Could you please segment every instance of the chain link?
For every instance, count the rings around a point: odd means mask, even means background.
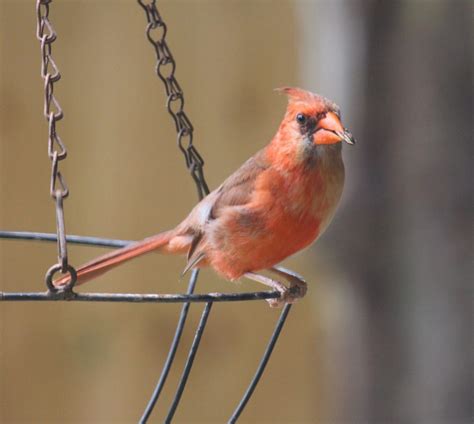
[[[53,274],[60,269],[62,273],[69,272],[74,279],[70,286],[71,290],[75,281],[75,269],[69,265],[68,260],[63,205],[63,200],[70,194],[65,180],[60,170],[59,163],[67,157],[67,150],[56,129],[56,123],[63,118],[63,111],[54,93],[54,85],[61,77],[59,70],[52,56],[52,45],[56,39],[57,35],[49,19],[49,7],[52,0],[37,0],[36,6],[37,18],[37,37],[41,44],[42,61],[41,74],[44,80],[44,116],[48,123],[48,154],[52,163],[52,168],[50,184],[50,195],[55,200],[58,243],[58,264],[51,267],[46,274],[46,281],[50,290],[53,286],[47,283],[52,281]],[[193,144],[193,133],[194,129],[190,120],[184,111],[184,94],[175,76],[176,64],[166,41],[167,27],[156,7],[156,0],[147,1],[137,0],[145,12],[148,23],[146,29],[146,34],[149,41],[154,47],[157,59],[156,72],[164,84],[167,97],[166,107],[175,124],[177,135],[177,143],[184,156],[187,167],[197,187],[199,198],[203,198],[209,191],[203,172],[204,161]]]
[[[67,150],[56,129],[56,123],[62,119],[64,115],[61,107],[54,94],[54,84],[62,78],[52,55],[52,45],[57,37],[56,33],[49,19],[49,6],[52,0],[37,0],[36,4],[37,20],[37,37],[40,42],[42,62],[41,67],[41,75],[44,80],[44,106],[43,110],[44,116],[48,123],[48,154],[52,162],[50,185],[50,194],[55,202],[58,249],[58,263],[52,266],[47,272],[45,277],[47,286],[50,291],[56,290],[52,282],[53,277],[56,272],[69,273],[71,277],[71,282],[68,286],[68,290],[72,289],[76,280],[76,271],[68,262],[67,246],[65,228],[63,201],[69,194],[69,190],[60,169],[59,163],[67,157]]]
[[[208,187],[204,178],[203,169],[204,161],[203,159],[193,144],[193,133],[194,129],[188,117],[184,111],[184,97],[183,92],[175,77],[176,64],[166,40],[167,31],[167,27],[156,7],[156,0],[138,0],[138,2],[144,10],[148,23],[146,29],[146,35],[149,41],[154,47],[157,59],[156,72],[158,76],[164,84],[167,97],[166,107],[173,119],[175,124],[177,135],[177,143],[184,156],[187,167],[196,185],[200,199],[209,193]]]

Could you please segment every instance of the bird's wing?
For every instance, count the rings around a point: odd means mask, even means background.
[[[226,208],[234,206],[241,206],[247,204],[250,200],[255,182],[258,176],[264,171],[270,167],[265,158],[262,150],[248,160],[237,170],[223,182],[224,183],[211,193],[198,204],[183,223],[188,231],[192,232],[193,241],[188,252],[188,261],[183,274],[206,259],[206,240],[205,233],[207,224],[212,221],[218,219]]]
[[[245,162],[239,169],[226,179],[222,185],[216,190],[218,194],[214,200],[213,205],[210,211],[209,219],[217,219],[225,208],[232,206],[240,206],[249,203],[257,177],[264,171],[270,167],[269,163],[265,158],[263,149]]]

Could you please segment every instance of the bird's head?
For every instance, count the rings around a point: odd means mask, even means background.
[[[297,136],[310,141],[314,145],[332,145],[344,141],[349,144],[355,144],[355,140],[351,133],[341,124],[341,116],[339,107],[333,102],[319,95],[297,88],[286,87],[276,90],[287,94],[289,101],[287,111],[282,126],[285,132],[289,132]]]

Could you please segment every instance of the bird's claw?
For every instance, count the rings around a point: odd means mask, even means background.
[[[304,281],[300,280],[291,283],[289,288],[285,286],[285,289],[281,291],[276,291],[281,295],[277,298],[266,299],[271,308],[279,308],[283,306],[288,303],[292,304],[296,302],[303,297],[304,297],[307,291],[307,285]]]

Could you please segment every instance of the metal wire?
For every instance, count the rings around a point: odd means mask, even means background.
[[[173,340],[159,379],[151,397],[140,420],[140,424],[146,423],[153,410],[154,407],[160,395],[166,381],[173,362],[179,344],[186,320],[190,304],[191,303],[185,303],[182,308],[180,316]],[[197,280],[199,270],[193,270],[191,278],[189,282],[187,293],[189,294],[193,293]]]
[[[230,424],[234,424],[237,420],[246,406],[254,391],[265,369],[279,336],[287,317],[292,305],[290,304],[286,304],[281,313],[272,335],[262,358],[254,376],[243,397],[228,422]]]
[[[85,293],[67,292],[65,289],[57,292],[0,292],[0,301],[60,301],[64,300],[68,301],[87,302],[119,302],[142,303],[177,303],[190,302],[194,303],[199,302],[227,302],[274,299],[279,298],[278,292],[257,292],[235,293],[218,293],[196,294],[142,294],[120,293]]]
[[[143,8],[147,22],[146,33],[147,38],[154,49],[156,57],[156,73],[163,83],[167,97],[167,109],[175,124],[177,135],[177,144],[184,156],[186,165],[196,185],[199,200],[209,193],[209,189],[204,177],[203,170],[204,161],[193,144],[194,128],[184,110],[184,94],[175,76],[176,64],[167,42],[167,27],[156,6],[156,0],[138,0],[138,4]],[[150,415],[160,395],[162,386],[166,380],[168,373],[174,359],[174,353],[179,345],[181,332],[189,310],[189,305],[183,304],[174,338],[168,354],[169,359],[165,364],[156,387],[142,417],[142,422],[146,422]],[[190,280],[191,293],[194,288]],[[191,276],[195,275],[197,280],[197,273]]]
[[[68,243],[101,247],[106,247],[119,248],[124,247],[134,242],[133,240],[121,240],[73,235],[67,235],[66,239]],[[44,241],[57,242],[57,234],[37,232],[15,231],[0,231],[0,238],[10,239],[27,240]]]
[[[143,294],[121,293],[78,293],[67,290],[49,290],[45,292],[0,292],[0,301],[58,301],[62,300],[75,301],[111,302],[157,303],[202,302],[217,301],[215,302],[230,301],[261,300],[266,299],[278,298],[279,294],[274,292],[220,293],[198,294],[192,294],[197,280],[198,273],[196,269],[191,276],[187,294]],[[66,237],[67,242],[74,244],[102,247],[123,247],[134,242],[130,240],[119,240],[71,235]],[[10,231],[0,231],[0,238],[22,240],[29,240],[57,242],[57,234],[49,233],[26,232]]]
[[[50,290],[55,290],[52,281],[55,272],[69,273],[71,277],[69,285],[70,290],[74,285],[77,277],[75,269],[68,263],[68,259],[63,200],[69,196],[69,190],[65,180],[60,170],[60,162],[67,157],[67,150],[56,129],[56,123],[64,117],[62,109],[54,93],[55,83],[60,80],[61,75],[52,56],[52,44],[57,40],[57,35],[49,19],[49,5],[52,0],[37,0],[36,4],[37,26],[36,36],[40,42],[42,62],[41,69],[41,75],[44,80],[44,115],[48,125],[48,154],[51,160],[50,195],[55,202],[58,252],[58,262],[49,268],[45,276],[46,284]]]
[[[180,85],[175,77],[176,63],[166,40],[167,32],[167,26],[160,14],[156,6],[156,0],[137,0],[139,5],[143,8],[147,20],[146,35],[148,40],[155,50],[156,58],[156,73],[163,83],[167,97],[166,107],[175,124],[177,135],[177,144],[184,156],[187,167],[196,185],[200,199],[210,192],[204,177],[203,170],[204,160],[196,148],[193,144],[193,137],[194,129],[190,120],[184,110],[184,95]]]
[[[202,314],[199,324],[196,331],[194,339],[187,358],[185,366],[177,388],[175,396],[171,405],[167,416],[165,420],[166,424],[170,423],[175,413],[179,403],[192,367],[200,342],[202,335],[204,331],[213,302],[208,302],[205,307]]]

